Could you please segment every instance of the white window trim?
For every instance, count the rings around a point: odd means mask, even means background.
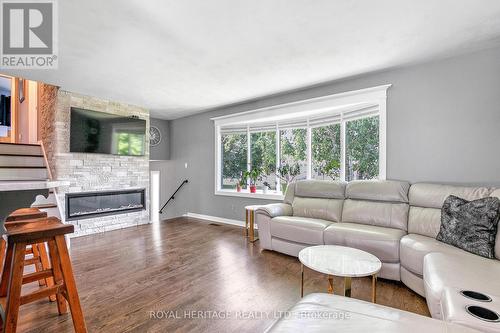
[[[276,191],[269,191],[265,194],[258,190],[257,193],[249,193],[248,190],[240,192],[233,190],[221,188],[221,161],[221,127],[232,125],[247,125],[247,170],[250,170],[251,156],[250,128],[250,124],[262,122],[276,122],[276,139],[277,167],[279,163],[280,150],[278,121],[297,118],[307,119],[307,179],[311,179],[312,173],[312,128],[317,126],[309,126],[309,117],[326,114],[340,114],[341,134],[341,179],[345,179],[345,123],[342,111],[358,105],[372,104],[378,108],[379,124],[379,179],[386,179],[386,147],[387,139],[386,135],[387,119],[387,89],[392,85],[390,84],[315,98],[242,112],[235,114],[211,118],[214,122],[215,134],[215,195],[243,197],[277,200],[281,200],[285,197],[280,191],[280,182],[277,178]]]

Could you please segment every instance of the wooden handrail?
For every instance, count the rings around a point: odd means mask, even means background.
[[[50,180],[53,180],[53,177],[52,172],[50,166],[48,162],[47,153],[46,155],[46,150],[45,148],[42,140],[39,140],[38,143],[40,145],[44,159],[44,163],[45,163],[47,169],[47,173],[49,177]]]

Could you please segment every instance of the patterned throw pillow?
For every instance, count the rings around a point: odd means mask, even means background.
[[[464,250],[491,259],[495,258],[494,254],[495,240],[498,224],[500,217],[500,199],[493,197],[488,197],[472,201],[468,201],[458,197],[451,195],[444,202],[441,212],[441,224],[439,232],[436,239]]]

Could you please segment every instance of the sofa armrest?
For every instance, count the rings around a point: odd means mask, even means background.
[[[274,204],[270,204],[262,206],[256,210],[256,214],[263,214],[272,218],[278,216],[291,216],[292,214],[292,207],[290,204],[280,203],[276,203]]]

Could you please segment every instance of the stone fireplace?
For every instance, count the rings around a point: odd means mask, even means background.
[[[149,111],[136,106],[68,92],[43,83],[40,88],[39,96],[42,118],[40,122],[42,139],[46,148],[50,167],[54,178],[71,182],[69,186],[58,188],[57,195],[62,210],[61,217],[75,226],[75,232],[72,237],[114,230],[149,223],[149,144],[145,142],[146,150],[144,156],[125,156],[70,152],[70,108],[74,107],[126,116],[135,116],[146,121],[146,128],[149,128]]]

